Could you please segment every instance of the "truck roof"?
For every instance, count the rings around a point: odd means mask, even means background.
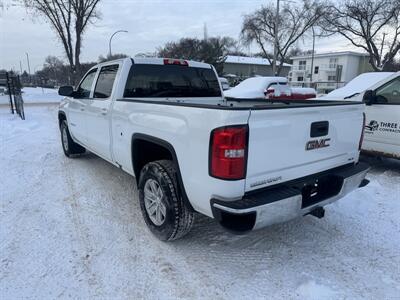
[[[165,65],[164,60],[168,59],[169,60],[182,62],[183,61],[187,62],[188,66],[190,67],[205,68],[209,69],[213,67],[211,65],[206,63],[189,60],[177,59],[168,58],[148,57],[126,57],[128,58],[123,58],[110,61],[106,61],[97,65],[108,64],[115,62],[119,62],[122,61],[131,60],[136,64],[148,64],[161,65]]]

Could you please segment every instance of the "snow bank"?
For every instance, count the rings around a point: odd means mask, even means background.
[[[29,103],[42,103],[55,102],[59,102],[65,97],[58,95],[58,90],[56,89],[42,88],[39,87],[35,88],[27,87],[22,89],[23,93],[22,96],[24,100],[24,102]]]
[[[59,103],[63,98],[63,96],[59,96],[58,94],[58,90],[54,89],[46,88],[39,88],[41,87],[34,88],[30,87],[26,87],[22,89],[22,96],[25,103]],[[0,98],[0,104],[9,103],[9,96],[7,95],[1,95]]]

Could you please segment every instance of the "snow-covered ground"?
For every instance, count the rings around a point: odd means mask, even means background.
[[[56,298],[99,299],[333,299],[400,299],[400,162],[392,160],[376,162],[369,176],[370,184],[328,207],[325,218],[320,220],[310,216],[240,236],[230,234],[221,229],[213,220],[198,215],[193,230],[186,238],[172,243],[162,243],[152,236],[141,217],[133,178],[91,153],[75,159],[67,159],[62,152],[57,124],[57,106],[26,106],[26,121],[11,115],[6,107],[0,108],[0,208],[0,294],[2,299],[52,299]]]
[[[58,90],[56,89],[42,88],[39,87],[35,88],[30,87],[26,87],[22,89],[23,93],[22,96],[25,104],[26,103],[59,103],[63,97],[58,95]],[[0,104],[10,103],[9,102],[9,96],[7,95],[0,95]]]

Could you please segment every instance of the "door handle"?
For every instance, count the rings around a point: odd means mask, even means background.
[[[107,115],[107,112],[108,110],[104,108],[101,110],[101,114],[103,115]]]
[[[80,111],[84,111],[86,110],[82,107],[81,106]]]

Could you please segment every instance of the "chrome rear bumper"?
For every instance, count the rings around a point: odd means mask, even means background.
[[[223,226],[230,230],[239,232],[262,228],[270,225],[287,221],[297,217],[306,215],[316,209],[327,205],[338,200],[359,187],[363,182],[369,169],[368,165],[364,163],[331,170],[307,177],[288,183],[246,195],[241,200],[231,201],[223,201],[216,199],[211,199],[211,204],[214,216],[220,223]],[[326,182],[324,188],[320,190],[321,196],[314,196],[316,200],[313,200],[312,196],[307,194],[305,188],[315,183],[321,182],[324,178]],[[336,184],[335,190],[331,190],[335,195],[329,195],[324,198],[327,189]]]

